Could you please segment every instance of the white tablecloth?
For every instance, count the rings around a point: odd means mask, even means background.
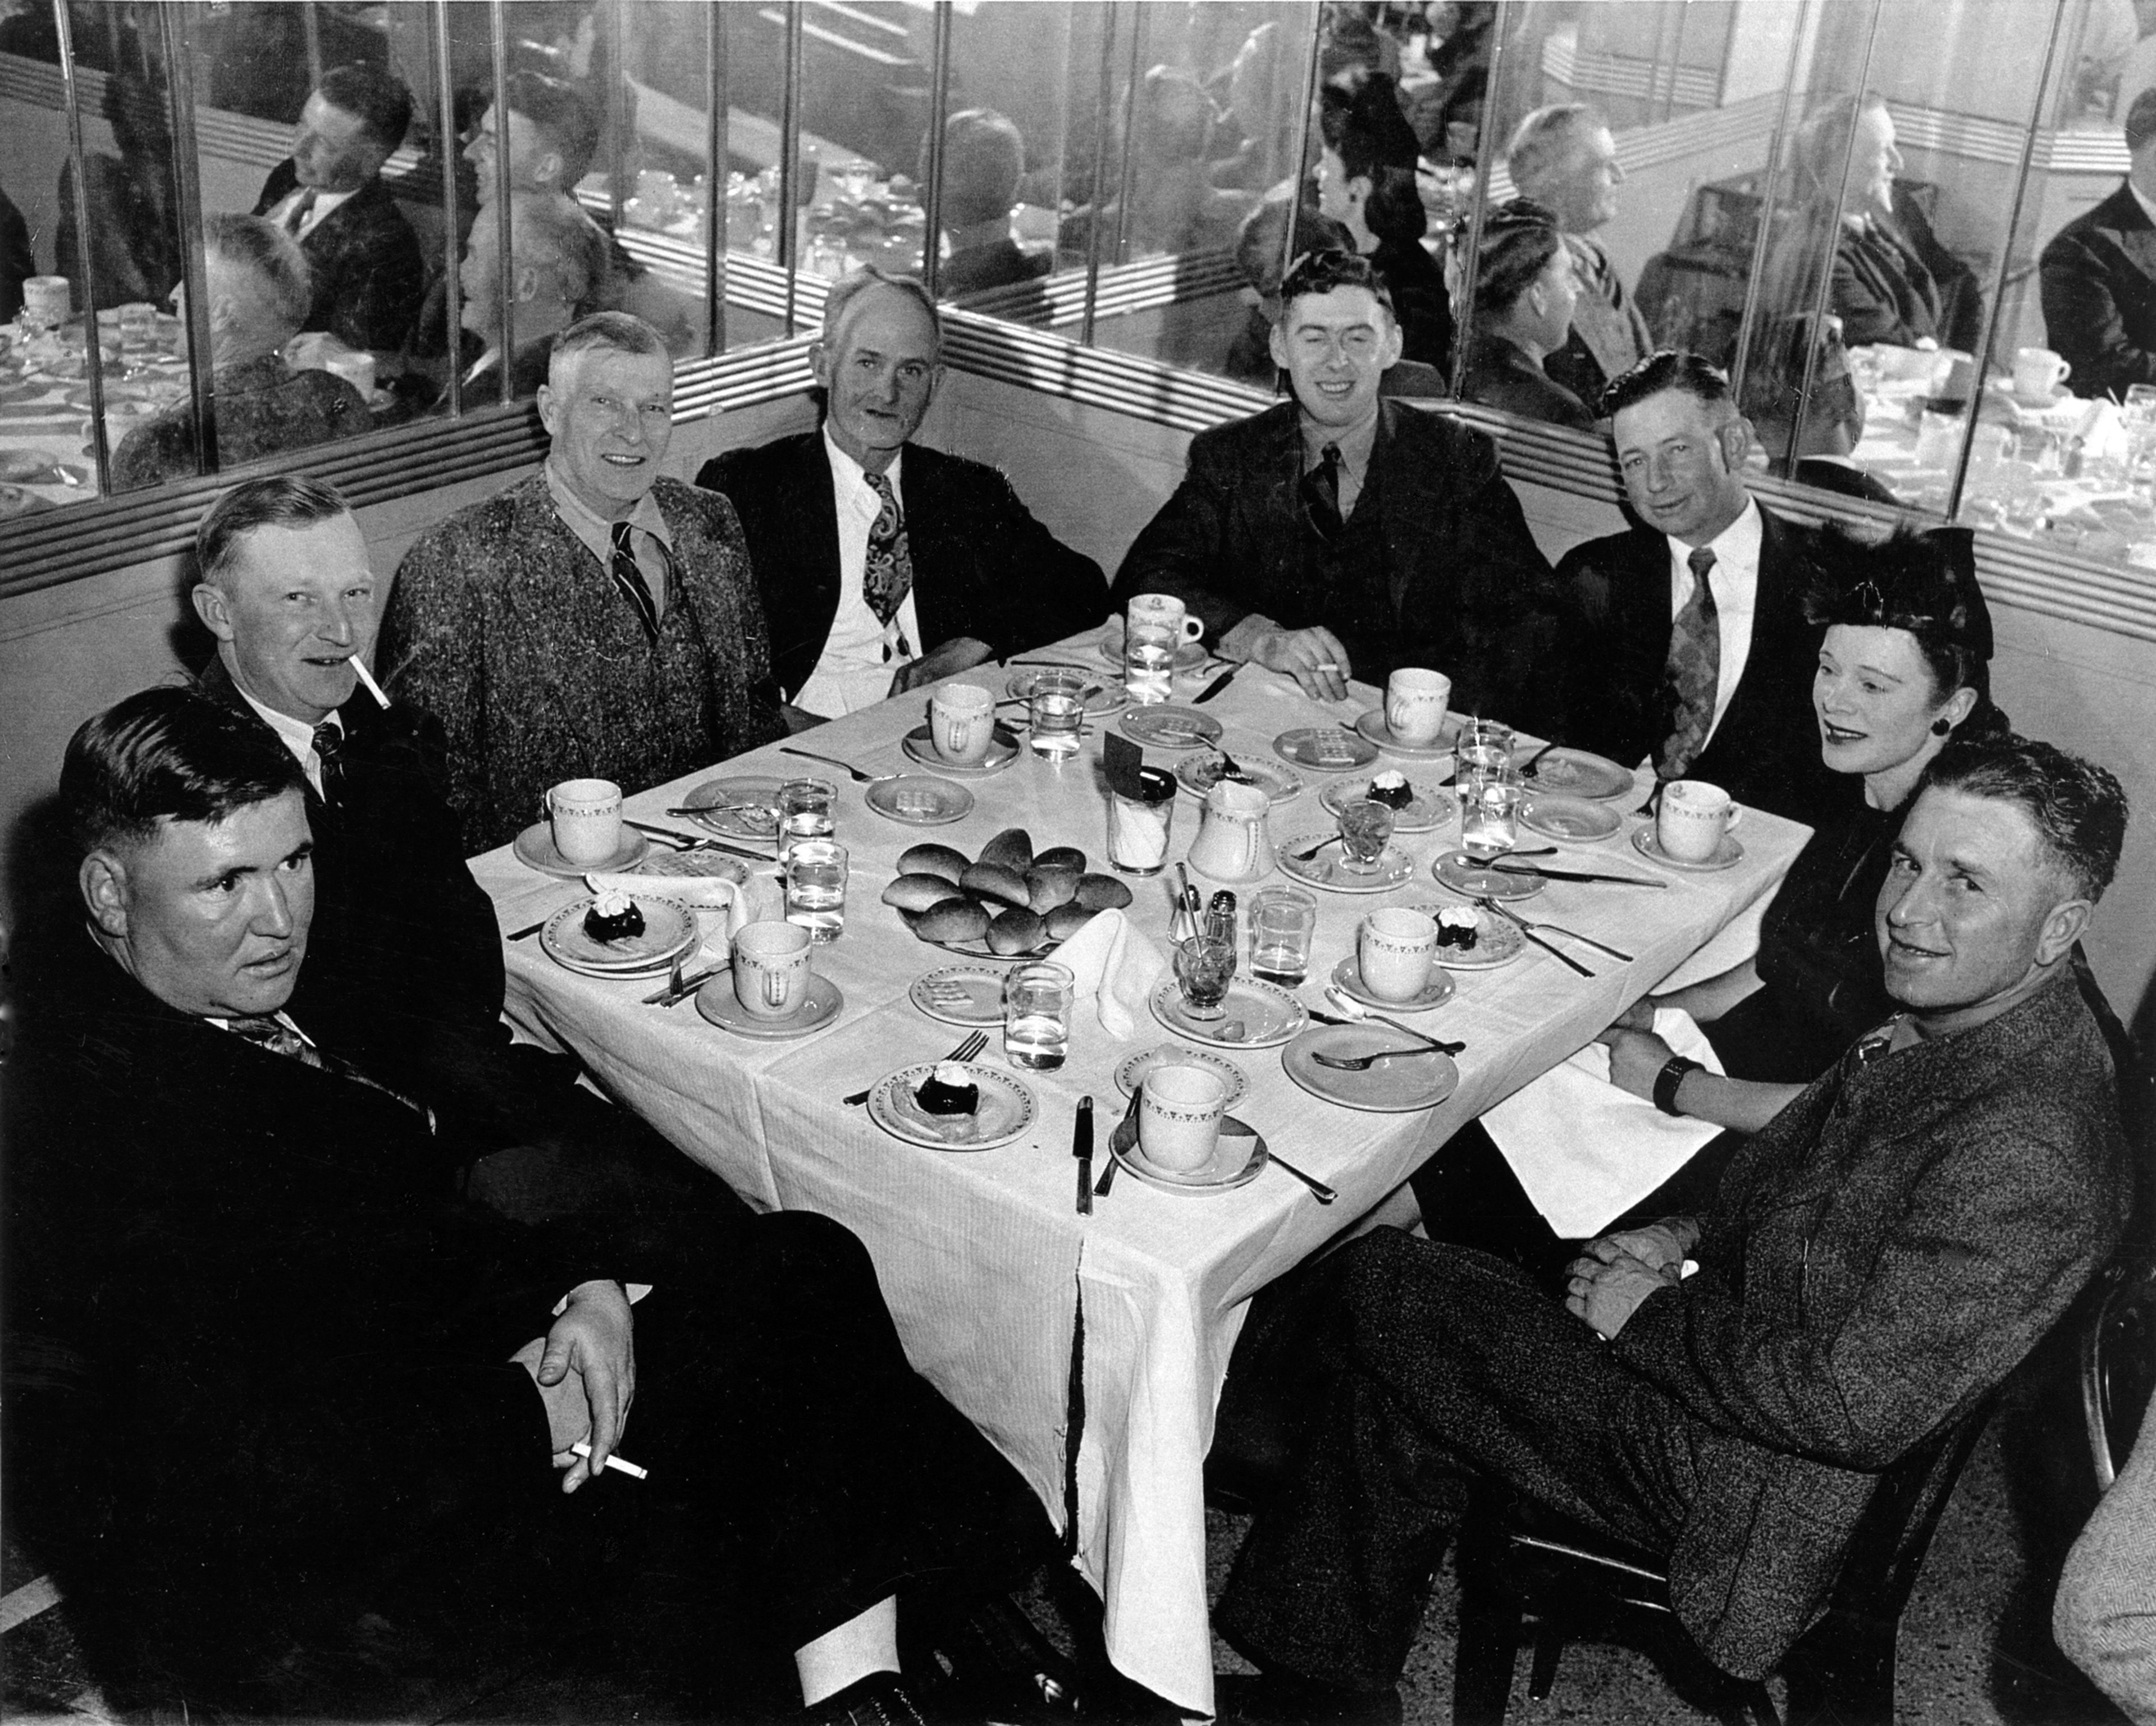
[[[1807,831],[1754,810],[1743,829],[1743,861],[1722,874],[1671,875],[1667,891],[1555,883],[1522,909],[1632,951],[1630,965],[1578,950],[1599,976],[1584,980],[1536,949],[1505,969],[1460,975],[1456,997],[1419,1022],[1466,1043],[1456,1093],[1435,1110],[1404,1116],[1353,1111],[1304,1092],[1286,1076],[1276,1049],[1238,1054],[1252,1088],[1240,1110],[1284,1154],[1340,1191],[1329,1209],[1277,1170],[1222,1196],[1185,1199],[1123,1177],[1090,1219],[1075,1215],[1070,1133],[1077,1099],[1091,1093],[1101,1122],[1097,1158],[1122,1109],[1112,1073],[1121,1058],[1168,1037],[1152,1024],[1119,1046],[1081,1022],[1062,1071],[1024,1076],[1043,1105],[1033,1133],[1004,1150],[965,1155],[932,1152],[896,1140],[839,1099],[899,1066],[946,1053],[962,1032],[920,1014],[906,998],[910,983],[951,956],[917,942],[878,897],[906,846],[934,837],[971,854],[1002,827],[1026,826],[1038,847],[1075,843],[1099,859],[1106,829],[1096,741],[1060,771],[1030,758],[972,786],[978,807],[963,823],[928,831],[901,826],[866,808],[860,785],[841,782],[837,832],[853,856],[845,935],[816,959],[845,995],[836,1023],[798,1042],[750,1042],[705,1022],[690,1004],[666,1011],[639,1004],[653,985],[598,981],[554,965],[531,940],[509,947],[509,1010],[521,1027],[576,1050],[612,1091],[760,1204],[814,1209],[843,1220],[869,1247],[911,1360],[1010,1457],[1060,1523],[1065,1502],[1069,1360],[1083,1301],[1085,1421],[1077,1457],[1076,1564],[1104,1598],[1107,1650],[1119,1669],[1194,1713],[1213,1711],[1201,1470],[1219,1391],[1247,1298],[1378,1203],[1460,1125],[1577,1049],[1779,881]],[[1288,727],[1353,717],[1378,699],[1366,687],[1327,710],[1269,673],[1249,668],[1205,710],[1222,720],[1231,752],[1270,761],[1271,737]],[[1414,883],[1374,899],[1323,893],[1307,1002],[1352,943],[1358,918],[1377,904],[1445,901],[1427,865],[1457,834],[1453,825],[1403,843],[1419,865]],[[910,697],[834,722],[798,741],[878,773],[911,769],[897,740],[924,716],[925,697]],[[568,902],[578,889],[526,868],[504,848],[473,861],[506,933]],[[1306,791],[1271,818],[1276,838],[1332,827],[1317,797],[1330,777],[1301,769]],[[1655,875],[1622,836],[1553,860]],[[824,771],[767,748],[713,771],[787,775]],[[1139,882],[1132,919],[1164,940],[1168,889]],[[629,814],[654,820],[706,773],[631,798]],[[1197,804],[1184,795],[1176,813],[1171,855],[1182,856],[1197,830]]]

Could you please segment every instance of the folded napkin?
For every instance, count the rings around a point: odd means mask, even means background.
[[[723,876],[670,875],[655,876],[616,873],[593,873],[583,878],[593,894],[611,891],[671,899],[701,914],[698,920],[705,931],[706,945],[724,953],[742,926],[755,921],[783,920],[785,914],[783,889],[773,876],[752,873],[745,883],[737,883]]]
[[[1710,1123],[1662,1114],[1651,1102],[1620,1089],[1609,1081],[1609,1050],[1595,1042],[1481,1116],[1481,1121],[1529,1197],[1561,1239],[1590,1237],[1658,1187],[1722,1129]],[[1686,1012],[1659,1008],[1652,1028],[1676,1053],[1698,1061],[1717,1075],[1724,1071],[1707,1037]]]
[[[1096,914],[1055,951],[1055,960],[1072,970],[1075,1001],[1091,1001],[1103,1031],[1119,1042],[1134,1033],[1152,991],[1168,970],[1167,958],[1150,939],[1133,927],[1122,909],[1109,909]]]

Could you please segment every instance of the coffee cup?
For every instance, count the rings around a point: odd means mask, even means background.
[[[2017,396],[2034,399],[2048,399],[2071,374],[2071,365],[2056,351],[2041,347],[2021,347],[2016,351],[2012,374],[2013,390]]]
[[[1738,825],[1743,811],[1722,787],[1702,781],[1680,780],[1669,782],[1662,789],[1656,819],[1656,837],[1664,853],[1679,861],[1699,863],[1712,860],[1722,844],[1724,833]]]
[[[732,973],[735,997],[745,1012],[756,1018],[773,1021],[789,1017],[798,1011],[805,999],[811,973],[812,935],[809,929],[788,922],[763,921],[746,924],[733,938]]]
[[[1432,670],[1409,668],[1394,671],[1389,679],[1384,711],[1386,727],[1396,742],[1420,748],[1434,744],[1441,734],[1452,684],[1449,677]]]
[[[1387,908],[1370,913],[1363,920],[1358,933],[1358,965],[1363,986],[1368,993],[1389,1002],[1407,1002],[1418,998],[1426,989],[1435,959],[1438,931],[1435,920],[1424,913],[1402,908]]]
[[[1225,1106],[1227,1084],[1218,1073],[1192,1067],[1165,1063],[1152,1069],[1143,1078],[1138,1118],[1139,1145],[1147,1160],[1163,1170],[1185,1174],[1204,1166],[1214,1155]]]
[[[954,766],[977,766],[986,758],[991,745],[993,729],[993,698],[987,688],[956,682],[939,687],[932,698],[929,709],[932,743],[937,755]]]
[[[55,328],[67,321],[71,311],[71,290],[68,277],[33,275],[23,281],[21,319],[25,325],[35,328]]]
[[[555,848],[567,863],[586,868],[604,863],[615,856],[621,844],[623,795],[618,784],[601,779],[575,779],[559,783],[547,792],[544,807],[551,824]]]
[[[1172,596],[1150,593],[1134,596],[1128,603],[1126,619],[1129,626],[1148,622],[1183,640],[1195,640],[1204,633],[1204,624],[1201,619],[1188,615],[1183,602]]]

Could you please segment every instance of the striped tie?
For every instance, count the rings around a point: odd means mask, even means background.
[[[613,554],[609,566],[613,581],[636,608],[649,643],[655,646],[659,635],[659,622],[654,597],[634,556],[631,542],[631,525],[626,521],[617,521],[612,525]]]
[[[1672,730],[1656,754],[1656,776],[1664,781],[1682,778],[1703,750],[1713,726],[1719,678],[1720,644],[1717,606],[1708,578],[1717,560],[1711,549],[1693,549],[1687,561],[1694,576],[1693,591],[1675,620],[1666,668],[1666,682],[1675,699]]]

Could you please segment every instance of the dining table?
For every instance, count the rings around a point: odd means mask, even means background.
[[[1712,870],[1666,868],[1634,845],[1648,778],[1609,802],[1620,831],[1593,843],[1561,842],[1537,866],[1655,879],[1656,887],[1553,879],[1515,909],[1631,955],[1556,938],[1580,969],[1532,945],[1498,968],[1458,971],[1450,999],[1407,1022],[1463,1047],[1451,1092],[1430,1107],[1378,1113],[1320,1095],[1291,1078],[1281,1047],[1224,1049],[1249,1084],[1234,1109],[1281,1155],[1338,1193],[1331,1206],[1271,1165],[1244,1185],[1187,1192],[1123,1177],[1084,1215],[1074,1195],[1073,1123],[1087,1095],[1101,1124],[1096,1168],[1126,1107],[1116,1069],[1135,1053],[1188,1042],[1146,1018],[1118,1039],[1084,1001],[1074,1012],[1066,1063],[1054,1072],[1012,1067],[994,1032],[980,1061],[1019,1078],[1036,1103],[1027,1130],[1000,1149],[957,1152],[902,1141],[845,1099],[901,1068],[948,1056],[963,1032],[913,1005],[911,986],[955,956],[921,940],[880,897],[908,847],[940,842],[972,858],[1000,830],[1024,827],[1035,847],[1075,846],[1101,871],[1109,817],[1101,745],[1138,707],[1093,714],[1075,756],[1038,759],[1025,746],[998,772],[961,777],[973,808],[947,824],[919,827],[875,812],[866,784],[771,745],[628,798],[629,817],[692,838],[705,831],[694,819],[665,814],[719,776],[825,777],[837,783],[836,837],[851,853],[843,932],[813,957],[843,1001],[819,1030],[789,1041],[741,1037],[686,1004],[648,1005],[654,980],[618,981],[566,969],[531,938],[507,941],[507,1014],[522,1035],[576,1053],[599,1085],[762,1208],[809,1208],[842,1221],[866,1244],[911,1364],[983,1430],[1038,1493],[1079,1572],[1101,1597],[1106,1652],[1118,1670],[1193,1716],[1214,1712],[1204,1472],[1219,1393],[1250,1297],[1375,1211],[1455,1130],[1577,1051],[1723,931],[1756,915],[1809,832],[1759,808],[1745,810],[1731,861]],[[1390,768],[1439,786],[1445,815],[1433,831],[1394,839],[1414,861],[1409,878],[1379,894],[1322,889],[1304,1006],[1329,1012],[1323,985],[1373,908],[1467,904],[1434,878],[1433,863],[1460,843],[1445,759],[1394,755],[1337,772],[1286,761],[1274,740],[1297,729],[1351,727],[1383,702],[1360,683],[1339,703],[1313,701],[1290,679],[1250,664],[1196,711],[1219,722],[1218,748],[1300,781],[1269,810],[1270,832],[1282,851],[1335,831],[1321,794]],[[937,771],[906,758],[901,740],[925,719],[929,690],[917,689],[788,740],[875,776]],[[529,867],[507,845],[471,859],[506,937],[578,901],[586,886]],[[1165,951],[1173,904],[1174,869],[1132,878],[1131,928]],[[1114,685],[1109,642],[1091,633],[1019,658],[1084,666]],[[1168,855],[1183,859],[1199,827],[1199,800],[1178,792]],[[1189,703],[1227,667],[1204,660],[1176,676],[1173,699]],[[1024,665],[984,665],[963,676],[1002,697]],[[1218,749],[1147,745],[1147,765],[1169,767]]]

